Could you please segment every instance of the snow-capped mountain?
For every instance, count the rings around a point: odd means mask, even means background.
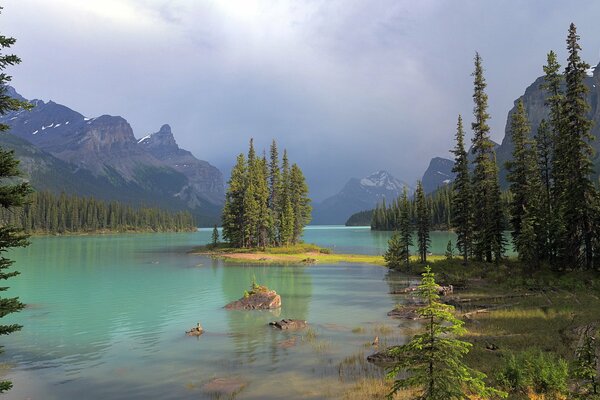
[[[409,195],[412,195],[413,189],[403,182],[395,178],[387,171],[380,170],[373,173],[368,176],[361,179],[353,178],[348,181],[339,193],[326,199],[320,203],[313,204],[313,224],[343,224],[347,220],[349,216],[359,211],[372,209],[379,203],[385,199],[388,202],[395,200],[401,194],[405,185],[409,191]]]

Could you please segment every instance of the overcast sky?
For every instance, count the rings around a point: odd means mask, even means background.
[[[170,123],[179,145],[220,168],[227,176],[236,154],[246,150],[248,138],[254,137],[259,148],[267,147],[273,137],[304,170],[315,200],[336,193],[350,177],[361,177],[381,168],[410,183],[419,179],[433,156],[449,157],[457,114],[461,112],[468,124],[472,118],[472,63],[475,50],[482,54],[488,85],[493,140],[502,140],[507,112],[529,84],[541,73],[547,51],[554,48],[564,65],[566,31],[571,20],[578,26],[585,61],[595,65],[600,59],[600,1],[494,1],[308,0],[304,1],[260,0],[3,0],[2,34],[18,38],[14,50],[24,61],[11,71],[16,89],[27,98],[53,99],[88,116],[121,115],[131,123],[137,138],[158,130],[163,123]]]

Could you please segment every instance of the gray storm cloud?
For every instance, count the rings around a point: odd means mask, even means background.
[[[563,57],[568,23],[577,23],[586,60],[595,65],[600,57],[599,3],[594,1],[567,2],[555,1],[469,1],[327,0],[319,1],[229,0],[212,1],[108,0],[6,0],[2,17],[2,33],[19,39],[14,49],[24,62],[11,70],[16,88],[28,98],[53,99],[92,117],[106,113],[126,117],[138,137],[157,130],[164,123],[170,124],[180,145],[221,168],[227,174],[236,154],[245,151],[248,139],[253,136],[259,147],[265,147],[275,137],[305,171],[314,197],[319,198],[335,193],[348,178],[383,169],[408,182],[418,179],[433,156],[449,156],[457,113],[470,122],[472,57],[477,49],[484,57],[494,140],[502,140],[506,115],[513,102],[537,76],[541,75],[546,53],[553,48]]]

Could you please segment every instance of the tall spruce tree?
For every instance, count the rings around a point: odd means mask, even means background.
[[[539,196],[539,210],[543,217],[539,219],[539,231],[537,232],[540,254],[541,259],[547,260],[553,262],[555,254],[554,245],[554,235],[556,231],[557,219],[553,212],[554,207],[552,167],[553,147],[554,141],[548,124],[545,119],[542,119],[538,127],[535,137],[537,160],[541,190]]]
[[[292,243],[299,243],[304,227],[310,222],[312,209],[310,200],[308,196],[308,187],[301,169],[294,163],[291,168],[290,173],[290,198],[293,209],[294,219],[294,223],[292,239]]]
[[[282,168],[280,190],[280,206],[281,212],[279,224],[279,242],[284,245],[288,245],[292,243],[294,231],[294,214],[291,197],[290,188],[291,183],[289,162],[287,154],[287,150],[284,149],[282,160]]]
[[[486,84],[483,74],[482,60],[477,52],[475,56],[474,87],[473,99],[475,104],[474,111],[475,121],[471,124],[474,135],[472,142],[472,151],[475,156],[473,177],[472,182],[474,196],[473,207],[473,240],[474,254],[477,259],[489,262],[494,260],[498,261],[503,256],[504,248],[504,240],[503,236],[504,226],[497,167],[493,143],[489,136],[490,128],[487,121],[490,117],[487,111],[488,105],[488,97],[485,92]]]
[[[564,163],[565,159],[561,153],[566,145],[561,142],[565,140],[564,105],[564,94],[562,89],[563,77],[560,73],[560,65],[554,52],[550,51],[547,55],[547,64],[542,68],[545,74],[542,86],[545,90],[547,95],[545,104],[549,109],[549,135],[551,143],[551,186],[550,207],[551,211],[547,216],[549,234],[548,241],[548,258],[552,267],[557,267],[557,255],[564,253],[560,248],[565,244],[561,239],[565,234],[565,226],[562,217],[563,212],[560,200],[562,191],[568,190],[569,182],[569,177],[565,175]],[[543,142],[539,139],[538,144]]]
[[[452,198],[452,215],[453,219],[452,224],[457,235],[457,247],[463,258],[463,263],[467,263],[472,250],[472,241],[473,195],[469,170],[469,165],[468,154],[465,148],[462,117],[458,116],[456,139],[456,146],[452,152],[454,155],[454,165],[452,170],[456,175],[453,185],[454,194]]]
[[[428,250],[431,242],[430,239],[430,222],[431,218],[430,214],[430,210],[421,181],[418,181],[415,194],[416,208],[417,244],[421,262],[426,264]]]
[[[244,204],[245,194],[247,187],[247,178],[246,178],[248,166],[244,154],[239,154],[232,170],[228,185],[224,207],[222,215],[223,237],[226,240],[234,247],[246,247],[243,234],[244,228]]]
[[[274,245],[278,245],[278,228],[280,225],[280,215],[281,213],[279,201],[279,192],[281,188],[281,172],[279,164],[279,156],[277,144],[275,140],[273,140],[270,147],[269,174],[269,207],[272,217],[272,226],[270,234],[270,240]]]
[[[0,148],[0,206],[5,210],[23,206],[26,202],[27,197],[32,190],[27,182],[17,182],[20,175],[19,167],[19,161],[15,159],[14,152]],[[1,225],[0,230],[0,255],[0,280],[4,281],[18,275],[17,271],[6,271],[15,263],[4,255],[13,247],[24,247],[28,245],[27,236],[21,230],[9,225]],[[7,85],[12,78],[3,71],[0,75],[0,117],[11,112],[31,108],[28,103],[10,97],[7,92]],[[16,42],[15,38],[0,36],[0,71],[9,66],[13,66],[21,62],[20,58],[13,54],[4,53]],[[0,297],[0,318],[21,310],[25,307],[17,297]],[[0,325],[0,335],[7,335],[21,329],[23,327],[14,323],[10,325]],[[0,382],[0,393],[10,390],[12,383],[6,380]],[[9,126],[5,124],[0,124],[0,135],[9,130]],[[0,294],[9,288],[3,285],[0,289]]]
[[[542,189],[538,167],[535,142],[529,138],[530,128],[523,102],[521,98],[517,104],[517,108],[511,119],[511,137],[513,145],[512,160],[506,163],[508,173],[507,177],[512,195],[510,218],[514,246],[522,260],[535,263],[539,260],[538,239],[536,233],[540,231],[539,226],[539,219],[543,216],[540,210],[540,193]]]
[[[389,371],[387,375],[395,380],[388,398],[392,399],[396,393],[402,389],[415,388],[420,392],[418,399],[441,400],[464,400],[472,398],[504,398],[507,394],[487,386],[484,381],[486,375],[467,366],[462,360],[473,345],[456,337],[466,334],[465,324],[453,315],[454,308],[439,301],[438,286],[429,266],[427,266],[417,292],[425,305],[416,311],[424,322],[424,332],[416,335],[407,343],[391,349],[390,353],[399,360]]]
[[[257,243],[258,247],[265,247],[269,245],[270,241],[270,234],[273,224],[273,215],[269,208],[269,199],[268,176],[268,164],[265,155],[261,158],[257,159],[256,166],[256,170],[254,173],[256,192],[256,201],[258,205]]]
[[[593,173],[593,165],[592,160],[593,150],[590,143],[594,140],[591,130],[592,123],[587,116],[589,109],[586,99],[586,95],[588,90],[584,83],[585,75],[589,65],[581,60],[579,53],[581,49],[575,25],[571,23],[567,39],[568,61],[564,72],[566,87],[564,102],[564,127],[559,134],[557,155],[562,158],[559,168],[559,175],[564,181],[568,179],[569,185],[560,189],[559,198],[562,214],[563,224],[565,228],[560,247],[562,261],[576,267],[593,268],[593,251],[595,208],[597,193],[591,178]]]
[[[408,196],[408,189],[404,186],[400,201],[399,216],[399,231],[400,241],[402,249],[401,256],[404,261],[407,270],[408,270],[410,259],[410,248],[413,244],[412,239],[412,232],[413,232],[410,213],[410,202]]]

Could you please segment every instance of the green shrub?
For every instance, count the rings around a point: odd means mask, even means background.
[[[567,390],[567,384],[569,373],[568,368],[568,364],[564,359],[553,353],[543,352],[538,349],[531,349],[515,354],[509,354],[506,358],[505,363],[497,374],[497,378],[500,384],[510,391],[523,393],[531,390],[538,394],[564,394]]]

